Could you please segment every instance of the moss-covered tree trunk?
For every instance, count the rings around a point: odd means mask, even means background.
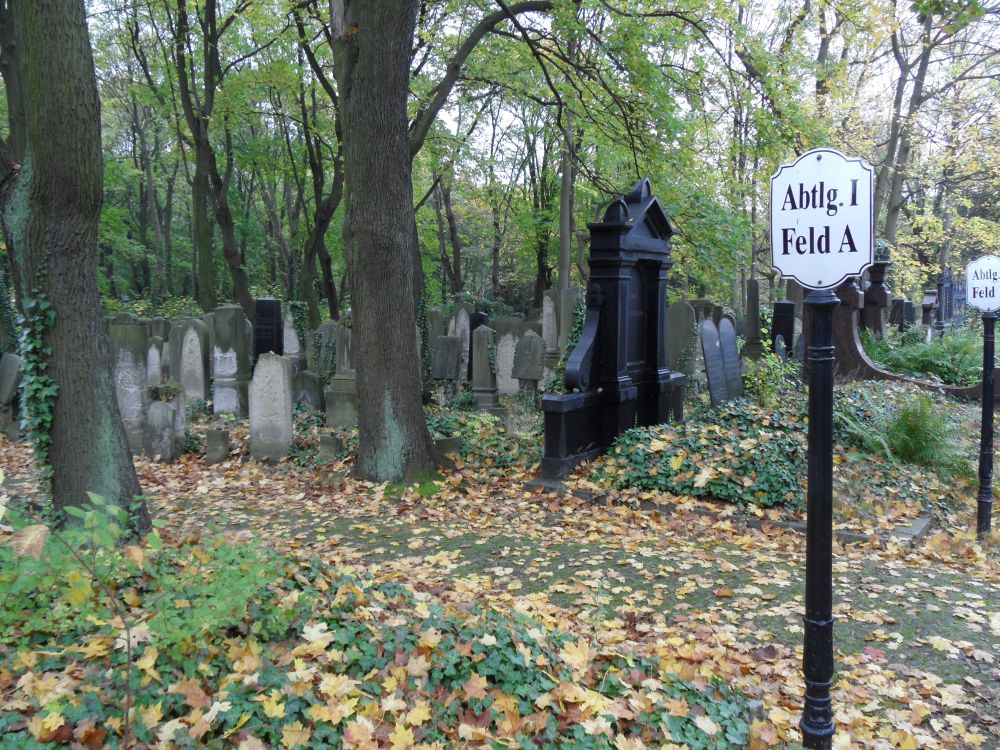
[[[51,349],[45,371],[58,387],[49,434],[53,500],[57,509],[87,502],[87,491],[99,494],[118,506],[130,509],[131,526],[140,532],[149,529],[150,522],[128,448],[112,382],[108,331],[100,309],[97,279],[97,233],[103,194],[99,99],[82,0],[9,0],[0,17],[0,39],[8,40],[3,71],[8,97],[15,97],[9,143],[22,146],[2,149],[3,190],[0,201],[26,298],[48,301],[55,313],[53,323],[45,329],[42,343]]]
[[[357,365],[359,440],[357,470],[361,476],[381,481],[397,481],[433,469],[433,444],[424,420],[420,384],[420,359],[417,353],[415,287],[415,231],[412,190],[410,145],[407,136],[407,103],[410,59],[418,2],[411,0],[382,3],[348,0],[339,19],[335,46],[338,87],[341,96],[346,165],[346,208],[343,232],[352,291],[353,331],[352,343]]]

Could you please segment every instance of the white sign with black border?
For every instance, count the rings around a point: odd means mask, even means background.
[[[873,262],[874,219],[873,210],[874,169],[860,158],[850,158],[831,148],[817,148],[782,166],[771,178],[770,205],[770,232],[772,265],[784,278],[793,279],[808,289],[833,289],[848,278],[862,274]]]
[[[966,268],[966,296],[968,305],[984,312],[994,312],[1000,310],[1000,257],[993,255],[987,255],[970,262]]]

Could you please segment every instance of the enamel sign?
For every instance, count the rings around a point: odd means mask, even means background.
[[[790,164],[783,165],[771,179],[770,204],[770,232],[772,265],[785,278],[789,278],[810,289],[826,289],[835,287],[848,278],[862,274],[873,262],[873,168],[859,158],[849,158],[834,149],[821,148],[809,151]]]
[[[991,312],[1000,310],[1000,257],[992,255],[986,255],[971,262],[966,268],[966,295],[968,305],[984,312]]]

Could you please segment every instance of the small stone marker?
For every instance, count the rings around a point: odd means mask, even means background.
[[[149,407],[146,420],[143,446],[145,455],[150,458],[158,460],[163,463],[173,463],[178,457],[180,452],[175,433],[176,408],[173,404],[162,401],[154,401]]]
[[[743,393],[743,383],[735,328],[728,318],[723,318],[719,326],[718,332],[726,382],[726,390],[728,399],[739,398]]]
[[[706,374],[712,406],[719,406],[728,400],[727,380],[721,347],[719,332],[714,322],[710,318],[703,321],[701,325],[701,341]]]
[[[293,440],[293,414],[292,410],[293,364],[290,359],[271,353],[261,354],[255,367],[249,390],[249,411],[251,456],[259,460],[277,460],[287,456]]]
[[[334,435],[325,434],[320,436],[317,454],[317,458],[324,463],[331,463],[335,461],[343,449],[343,442],[341,438]]]
[[[230,435],[227,429],[212,429],[207,431],[206,436],[206,462],[209,464],[216,464],[228,460],[230,455]]]

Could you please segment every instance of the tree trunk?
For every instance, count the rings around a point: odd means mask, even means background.
[[[151,524],[128,448],[111,377],[109,337],[100,306],[96,272],[97,236],[103,193],[99,101],[83,0],[26,0],[2,11],[1,24],[13,23],[13,66],[3,71],[8,97],[13,95],[24,120],[11,122],[15,143],[23,144],[23,152],[11,154],[22,167],[10,169],[2,197],[4,220],[11,233],[16,260],[28,296],[48,299],[56,316],[44,335],[44,344],[51,348],[45,372],[58,386],[49,435],[53,502],[56,509],[87,503],[89,491],[126,510],[132,530],[146,532]]]
[[[462,291],[464,287],[464,282],[462,270],[462,246],[458,231],[456,218],[454,212],[451,197],[451,187],[443,178],[440,184],[440,192],[445,212],[452,252],[451,272],[452,286],[452,292],[457,293]]]
[[[566,290],[571,286],[571,277],[574,225],[573,217],[574,203],[574,174],[575,168],[572,144],[572,111],[566,110],[561,159],[560,228],[559,280],[559,290]]]
[[[436,453],[424,419],[420,385],[420,361],[417,351],[413,258],[416,254],[409,140],[407,136],[407,105],[410,56],[416,21],[417,0],[377,3],[348,0],[335,44],[336,66],[344,123],[346,170],[345,252],[351,281],[354,332],[353,343],[357,361],[359,444],[356,471],[360,476],[376,481],[399,481],[432,470]],[[391,336],[394,346],[383,345]]]
[[[201,150],[197,150],[192,188],[192,233],[194,262],[196,271],[196,292],[197,300],[202,309],[207,312],[215,309],[219,305],[215,287],[215,277],[213,259],[213,230],[209,214],[209,180],[207,158],[201,154]]]

